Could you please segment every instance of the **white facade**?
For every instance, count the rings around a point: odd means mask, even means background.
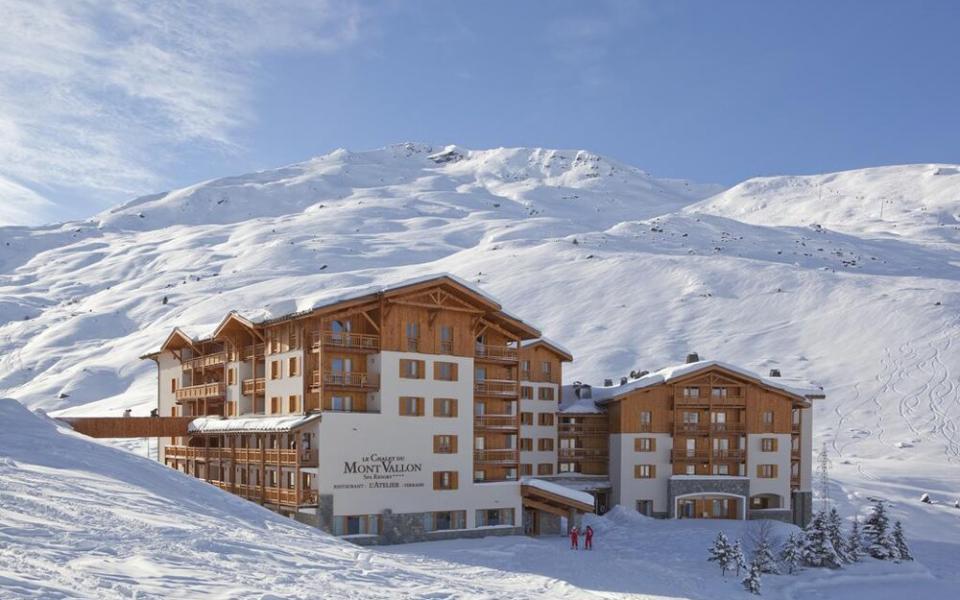
[[[791,508],[790,467],[791,434],[760,433],[747,434],[747,469],[746,473],[750,482],[750,495],[773,494],[781,497],[780,510]],[[777,477],[772,478],[764,478],[758,477],[758,465],[775,465]],[[764,439],[776,439],[776,451],[762,451],[762,444]]]
[[[637,510],[638,500],[653,500],[652,513],[665,514],[669,511],[668,482],[672,474],[671,452],[673,445],[672,435],[664,433],[633,433],[629,434],[611,434],[609,438],[611,497],[611,504],[618,504],[630,510]],[[655,478],[636,478],[635,473],[635,465],[654,465]],[[649,438],[654,440],[654,451],[636,451],[636,442],[637,438]]]
[[[557,384],[526,381],[521,381],[520,386],[532,388],[532,398],[527,399],[521,398],[519,405],[520,413],[529,413],[533,415],[532,425],[520,425],[520,438],[532,439],[532,450],[520,450],[520,464],[527,464],[532,466],[530,475],[535,476],[542,474],[547,475],[557,474],[557,433],[558,409],[560,394],[560,388]],[[552,389],[553,395],[553,400],[540,400],[540,388]],[[552,450],[540,450],[540,439],[549,439]],[[550,414],[550,425],[540,425],[542,413]],[[539,465],[551,465],[550,473],[540,473]]]

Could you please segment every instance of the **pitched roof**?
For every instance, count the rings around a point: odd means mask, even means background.
[[[188,431],[192,433],[241,433],[245,432],[260,433],[288,432],[321,418],[321,414],[309,414],[307,415],[300,415],[273,417],[254,416],[230,418],[214,417],[201,417],[189,422]]]
[[[573,355],[567,348],[556,342],[546,337],[542,336],[535,339],[522,341],[520,345],[523,348],[534,347],[538,345],[543,345],[557,354],[565,361],[569,362],[573,361]]]

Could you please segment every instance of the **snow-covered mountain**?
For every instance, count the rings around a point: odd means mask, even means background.
[[[677,362],[689,350],[765,372],[772,367],[823,386],[829,398],[815,409],[817,442],[829,442],[840,473],[884,478],[939,473],[945,494],[960,494],[960,402],[958,396],[960,310],[960,167],[945,164],[890,167],[808,177],[778,177],[750,180],[730,189],[655,178],[635,168],[587,152],[513,148],[477,151],[406,144],[368,152],[339,151],[280,169],[204,182],[184,189],[138,199],[85,221],[45,227],[0,229],[0,392],[34,407],[86,414],[132,408],[146,413],[155,395],[154,368],[136,357],[155,347],[175,323],[203,335],[230,309],[239,309],[255,317],[292,311],[344,292],[445,270],[477,283],[574,352],[576,358],[565,377],[593,381]]]

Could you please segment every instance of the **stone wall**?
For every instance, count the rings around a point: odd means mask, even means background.
[[[676,497],[690,494],[700,494],[721,493],[738,495],[743,497],[743,502],[748,502],[750,495],[750,485],[749,479],[744,478],[722,477],[714,478],[669,478],[668,485],[669,518],[676,518]]]
[[[806,491],[794,491],[792,494],[792,522],[799,527],[805,527],[812,520],[812,492]]]

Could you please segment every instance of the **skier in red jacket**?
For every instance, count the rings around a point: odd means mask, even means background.
[[[592,542],[594,533],[592,527],[588,525],[585,530],[585,536],[584,534],[585,539],[584,550],[592,550]]]
[[[578,542],[579,536],[579,532],[577,527],[573,527],[570,531],[571,549],[575,550],[579,548]]]

